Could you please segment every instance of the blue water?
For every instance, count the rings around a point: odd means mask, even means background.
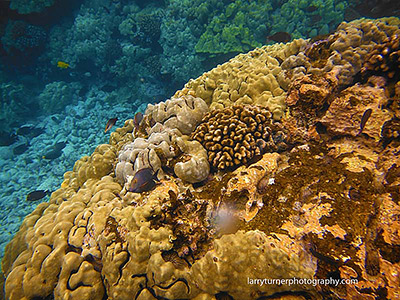
[[[17,231],[24,217],[28,214],[42,201],[48,201],[48,196],[36,202],[25,202],[26,194],[34,190],[55,190],[60,186],[65,172],[72,169],[76,160],[85,155],[90,155],[97,145],[108,142],[109,133],[104,134],[104,126],[109,118],[118,117],[117,126],[122,126],[125,119],[132,118],[137,111],[144,111],[147,104],[167,99],[188,80],[196,77],[218,64],[237,54],[274,41],[266,38],[278,32],[288,32],[292,38],[307,38],[333,31],[340,22],[363,16],[378,17],[387,14],[385,8],[372,1],[366,2],[362,10],[358,1],[277,1],[168,0],[162,1],[138,1],[87,0],[71,2],[64,6],[57,4],[52,6],[32,8],[27,4],[35,1],[13,1],[12,11],[7,1],[1,1],[2,12],[0,25],[1,45],[0,84],[2,141],[13,137],[21,127],[30,126],[39,130],[40,134],[33,137],[28,134],[18,134],[12,144],[0,146],[0,211],[0,257],[2,257],[5,245]],[[58,158],[47,160],[41,158],[56,142],[65,142],[66,146]],[[26,144],[25,149],[18,152],[15,147]]]

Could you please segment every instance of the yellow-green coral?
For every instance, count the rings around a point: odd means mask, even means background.
[[[258,48],[245,54],[241,54],[232,59],[228,62],[220,65],[196,79],[189,81],[182,90],[176,92],[175,96],[187,95],[188,94],[204,99],[211,109],[227,107],[236,104],[254,104],[266,107],[273,113],[274,119],[279,119],[284,115],[286,91],[288,88],[290,81],[285,75],[280,65],[282,61],[291,55],[297,54],[302,46],[306,44],[304,40],[296,40],[285,45],[279,44]]]

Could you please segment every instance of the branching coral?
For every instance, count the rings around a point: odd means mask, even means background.
[[[285,150],[286,146],[282,140],[277,140],[278,130],[278,124],[272,120],[272,115],[267,109],[257,106],[247,105],[249,106],[235,105],[234,106],[222,109],[213,110],[204,117],[201,123],[192,134],[193,139],[199,141],[205,148],[208,152],[208,160],[213,167],[222,170],[244,164],[265,151]]]

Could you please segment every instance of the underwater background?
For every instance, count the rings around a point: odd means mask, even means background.
[[[98,145],[108,143],[112,132],[140,112],[144,114],[148,104],[155,104],[170,98],[189,81],[238,55],[262,46],[299,39],[319,38],[334,32],[340,23],[362,18],[400,17],[400,5],[398,1],[324,0],[155,0],[151,1],[139,0],[1,0],[0,5],[0,177],[0,259],[4,254],[4,249],[19,229],[22,222],[41,202],[48,201],[50,193],[59,189],[65,172],[73,170],[76,160],[91,155]],[[105,132],[106,122],[117,117],[114,127]]]

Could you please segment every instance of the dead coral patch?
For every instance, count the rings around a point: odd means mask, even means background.
[[[177,253],[178,257],[183,258],[190,255],[194,258],[201,257],[208,250],[210,240],[212,236],[211,227],[207,217],[208,200],[196,199],[189,190],[178,194],[171,190],[168,192],[170,201],[162,203],[161,210],[161,214],[155,215],[149,218],[152,227],[157,228],[167,225],[172,228],[173,234],[171,238],[173,245],[173,252]],[[165,258],[174,261],[174,253],[164,253]]]

